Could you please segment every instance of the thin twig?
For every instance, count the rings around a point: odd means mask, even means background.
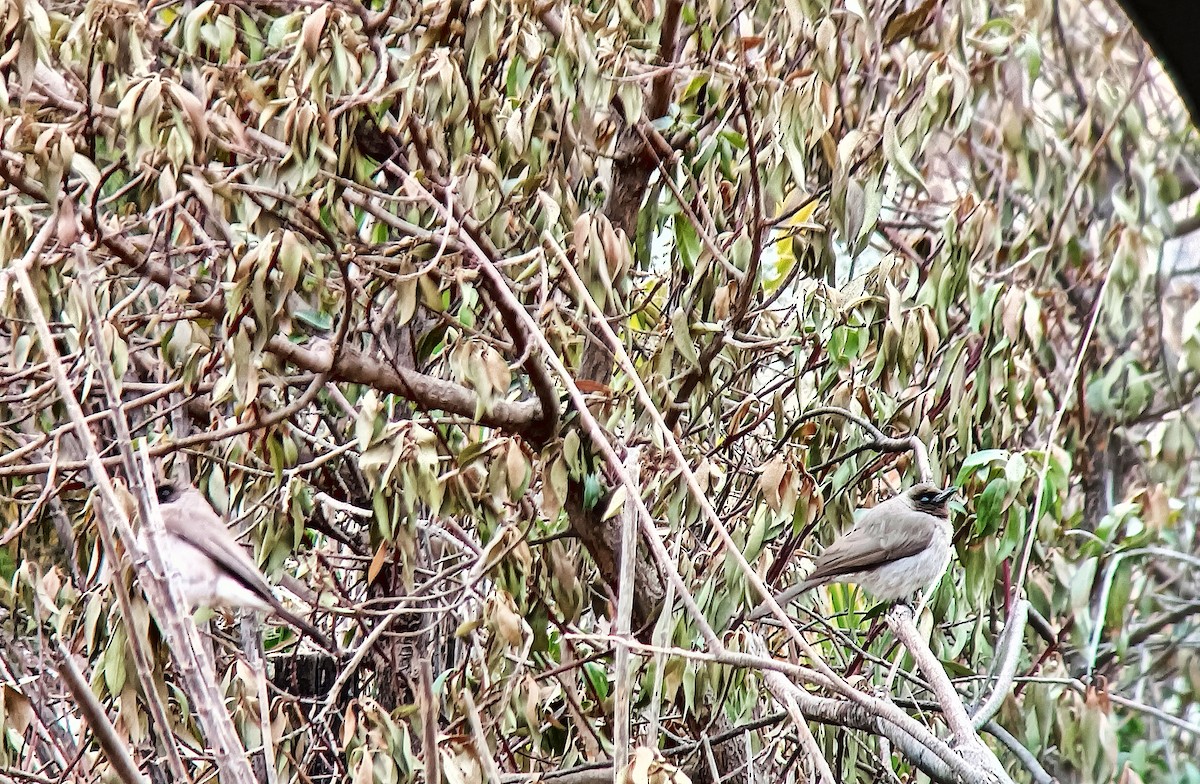
[[[1076,353],[1076,357],[1060,398],[1062,402],[1056,411],[1044,443],[1042,463],[1038,471],[1038,480],[1033,507],[1029,513],[1025,540],[1016,574],[1016,580],[1012,593],[1013,597],[1022,597],[1042,511],[1042,500],[1045,495],[1047,475],[1054,446],[1072,396],[1069,391],[1075,388],[1086,355],[1103,309],[1106,293],[1113,277],[1114,265],[1110,263],[1097,294],[1091,317]]]
[[[502,784],[499,770],[488,746],[487,739],[482,727],[480,716],[472,695],[469,689],[463,689],[461,695],[472,731],[472,736],[481,767],[485,773],[490,784]]]
[[[419,663],[418,699],[422,728],[422,752],[426,782],[441,782],[440,761],[438,742],[438,723],[439,709],[434,695],[432,667],[429,657],[422,657]]]

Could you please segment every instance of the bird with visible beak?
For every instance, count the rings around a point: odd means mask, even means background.
[[[312,624],[287,609],[245,549],[238,542],[202,494],[195,487],[164,484],[155,488],[165,532],[161,540],[161,554],[165,562],[173,565],[181,577],[180,586],[182,594],[191,607],[241,607],[275,614],[310,637],[327,652],[335,650],[327,637]]]
[[[948,568],[952,548],[948,501],[957,491],[954,487],[943,489],[929,483],[920,483],[866,511],[852,528],[818,555],[814,569],[803,581],[778,595],[775,602],[785,605],[810,589],[834,582],[857,584],[878,599],[892,601],[908,597],[936,582]],[[757,620],[772,614],[765,602],[747,616],[747,620]]]

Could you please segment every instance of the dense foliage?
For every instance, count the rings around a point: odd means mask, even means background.
[[[956,558],[918,622],[969,711],[1000,690],[982,737],[1015,780],[1200,782],[1200,583],[1197,452],[1200,316],[1194,276],[1163,253],[1196,183],[1194,132],[1163,74],[1109,2],[588,2],[160,2],[0,0],[0,349],[3,634],[0,778],[99,781],[110,772],[52,663],[61,640],[142,769],[160,768],[171,743],[194,774],[207,767],[193,700],[141,594],[112,562],[94,476],[62,389],[81,402],[108,472],[121,476],[119,427],[102,382],[114,372],[131,432],[165,475],[189,475],[219,510],[240,521],[264,570],[319,606],[312,616],[354,655],[333,663],[275,625],[265,634],[272,691],[257,688],[253,660],[219,634],[219,688],[246,749],[267,745],[278,780],[451,781],[594,780],[632,752],[631,781],[705,780],[768,781],[873,781],[933,770],[852,696],[866,692],[948,737],[928,682],[861,590],[822,588],[793,609],[829,676],[788,669],[807,720],[798,724],[755,656],[797,661],[796,639],[737,618],[760,600],[732,549],[777,588],[797,580],[854,513],[918,479],[926,450],[936,479],[963,489],[954,511]],[[633,474],[661,547],[643,535],[620,606],[621,535],[640,518],[623,473]],[[131,636],[151,643],[153,695],[138,676]],[[999,639],[1016,629],[1015,682],[1002,677]],[[165,703],[170,726],[157,726],[153,702]]]

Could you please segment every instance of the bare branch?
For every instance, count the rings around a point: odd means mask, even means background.
[[[58,671],[96,740],[119,779],[126,784],[142,784],[145,779],[130,756],[128,749],[93,693],[87,681],[75,666],[71,653],[57,638],[54,642],[56,654],[55,658]]]
[[[991,720],[999,710],[1003,702],[1010,694],[1022,647],[1022,642],[1031,604],[1026,599],[1019,599],[1014,605],[1007,623],[996,646],[996,662],[995,679],[990,696],[976,708],[972,715],[973,726],[978,730]]]
[[[621,527],[620,572],[618,586],[618,607],[614,632],[618,639],[615,661],[616,685],[616,702],[614,714],[614,745],[615,749],[614,766],[617,770],[623,770],[629,762],[629,752],[632,747],[632,719],[630,710],[634,681],[629,668],[629,648],[625,641],[630,636],[634,601],[636,552],[638,539],[637,517],[631,504],[624,504],[620,513]],[[626,469],[632,477],[637,477],[640,467],[640,448],[630,447],[625,458]],[[627,492],[633,492],[633,488],[626,488]]]
[[[995,781],[1012,784],[1004,768],[994,754],[979,738],[962,702],[940,663],[914,625],[911,608],[899,603],[887,616],[889,627],[907,649],[931,686],[955,739],[959,753]]]

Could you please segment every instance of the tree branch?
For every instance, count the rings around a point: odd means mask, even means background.
[[[130,756],[128,749],[92,691],[87,681],[75,666],[71,653],[56,637],[53,657],[62,679],[109,763],[119,779],[126,784],[142,784],[145,780]]]
[[[301,369],[317,372],[328,372],[337,381],[365,384],[381,391],[397,394],[426,409],[438,410],[474,419],[479,399],[476,393],[460,385],[402,367],[383,363],[349,346],[345,347],[335,363],[331,365],[329,353],[316,346],[309,348],[293,343],[283,336],[274,336],[265,346],[271,353]],[[480,424],[523,435],[538,443],[544,420],[542,407],[537,400],[511,402],[497,399],[479,418]]]
[[[1029,613],[1030,603],[1024,599],[1020,599],[1014,605],[1011,616],[1002,633],[998,643],[996,659],[999,663],[996,669],[995,683],[988,698],[979,705],[972,715],[972,721],[975,728],[980,729],[993,718],[1010,692],[1012,687],[1021,649],[1021,641],[1023,637]]]
[[[409,369],[388,364],[367,355],[346,344],[331,365],[329,354],[315,345],[308,348],[295,343],[283,335],[275,335],[267,341],[265,348],[277,357],[302,369],[320,373],[328,372],[333,381],[367,384],[381,391],[401,395],[423,409],[439,410],[473,419],[478,408],[478,394],[463,386]],[[224,313],[224,298],[219,290],[202,290],[167,265],[149,259],[129,240],[119,235],[106,235],[103,242],[121,260],[165,288],[176,286],[188,291],[187,300],[203,314],[217,318]],[[548,420],[543,405],[537,401],[510,402],[499,400],[494,402],[478,421],[482,424],[522,435],[535,444],[544,443]]]
[[[997,757],[980,739],[962,702],[941,664],[933,654],[915,626],[911,609],[903,604],[897,604],[887,616],[888,625],[896,636],[905,646],[924,675],[942,708],[942,712],[953,735],[959,752],[969,763],[978,768],[984,779],[1009,784],[1013,784]]]

